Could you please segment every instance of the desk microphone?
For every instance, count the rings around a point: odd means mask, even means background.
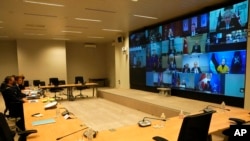
[[[204,109],[202,110],[205,112],[215,112],[217,111],[211,108],[211,107],[216,108],[222,109],[223,110],[230,111],[230,109],[223,108],[218,106],[209,105]]]
[[[83,130],[87,129],[89,127],[84,127],[86,128],[83,128],[79,130],[75,131],[71,133],[57,138],[56,140],[59,140],[63,138],[76,133]]]
[[[166,121],[166,119],[156,118],[148,117],[144,117],[143,120],[139,121],[138,124],[140,127],[146,127],[151,125],[151,121],[145,119],[152,119],[159,120]]]

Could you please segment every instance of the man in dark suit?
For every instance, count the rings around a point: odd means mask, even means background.
[[[227,8],[226,6],[225,11],[222,17],[221,21],[217,21],[219,22],[218,24],[217,31],[228,30],[236,30],[240,28],[241,28],[241,23],[240,25],[239,20],[236,16],[235,13],[234,13],[231,11],[232,7],[230,6],[228,7]]]
[[[9,111],[9,115],[12,116],[16,117],[20,117],[20,118],[16,123],[17,127],[22,130],[25,130],[24,119],[23,108],[23,104],[25,101],[18,96],[17,87],[15,83],[15,77],[13,76],[7,76],[4,81],[5,85],[3,89],[2,87],[1,90],[5,103],[7,107],[6,107]]]
[[[196,62],[194,62],[194,66],[191,70],[192,73],[202,73],[200,67],[198,67],[198,63]]]
[[[196,25],[197,24],[193,23],[191,25],[191,36],[194,36],[198,34],[196,27]]]
[[[188,62],[187,64],[185,64],[183,69],[182,72],[185,73],[190,73],[190,70]]]
[[[198,45],[198,41],[196,41],[195,44],[192,49],[192,53],[200,53],[201,52],[201,48],[199,44]]]

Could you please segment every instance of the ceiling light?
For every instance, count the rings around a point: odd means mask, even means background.
[[[81,33],[83,32],[77,31],[64,31],[66,30],[60,32],[74,33],[82,34]]]
[[[122,30],[112,29],[103,29],[101,30],[107,31],[118,32],[122,32]]]
[[[44,36],[44,34],[31,33],[24,33],[24,35],[35,36]]]
[[[95,36],[86,36],[89,38],[94,38],[101,39],[105,37]]]
[[[50,6],[63,7],[64,7],[64,5],[51,3],[40,2],[27,0],[24,0],[24,2],[33,4],[37,4]]]
[[[75,20],[81,20],[86,21],[97,22],[101,22],[101,20],[91,19],[79,18],[75,18]]]
[[[71,39],[65,38],[53,38],[51,39],[58,40],[69,40]]]
[[[138,2],[138,0],[132,0],[130,1],[137,2]]]
[[[142,18],[153,19],[157,19],[159,18],[147,16],[141,15],[133,15],[133,16]]]

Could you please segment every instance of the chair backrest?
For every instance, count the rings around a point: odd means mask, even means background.
[[[59,79],[57,78],[49,78],[49,83],[55,85],[53,86],[58,86],[59,84]]]
[[[46,85],[45,81],[40,81],[40,85],[43,86],[45,86]]]
[[[76,76],[75,79],[75,84],[82,83],[80,84],[84,84],[84,80],[83,76]]]
[[[206,141],[208,137],[208,133],[211,119],[213,113],[211,112],[206,112],[208,113],[204,113],[193,115],[188,116],[183,119],[183,122],[179,133],[178,140],[179,141]]]
[[[27,87],[29,87],[29,81],[27,80],[24,81],[24,86]]]
[[[3,113],[0,113],[0,141],[14,141],[13,134],[10,129],[8,124],[7,123],[7,122]]]
[[[33,80],[33,86],[39,86],[40,84],[40,80]]]
[[[59,80],[59,85],[65,85],[66,83],[66,81],[64,80]]]

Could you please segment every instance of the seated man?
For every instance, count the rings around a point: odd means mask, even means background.
[[[24,76],[15,76],[15,80],[16,84],[14,85],[16,88],[17,93],[17,97],[22,98],[26,97],[26,94],[22,93],[22,91],[20,91],[25,89],[23,88],[25,88],[23,84]]]
[[[24,100],[22,100],[19,96],[18,98],[17,89],[15,85],[15,80],[14,76],[7,76],[4,81],[6,87],[1,90],[2,92],[3,97],[6,104],[5,104],[9,110],[9,116],[12,117],[20,117],[20,120],[17,121],[16,124],[21,130],[25,130],[24,120],[23,109],[23,104]]]
[[[194,66],[191,70],[192,73],[201,73],[201,70],[199,66],[198,68],[198,63],[196,62],[194,62]]]
[[[187,62],[184,66],[183,70],[181,71],[184,73],[190,73],[190,71],[189,64]]]
[[[225,8],[225,11],[222,17],[221,22],[220,20],[217,28],[217,31],[228,30],[236,30],[240,28],[241,28],[241,23],[240,25],[239,20],[236,16],[235,13],[232,12],[231,9],[232,11],[232,6],[229,6]]]

